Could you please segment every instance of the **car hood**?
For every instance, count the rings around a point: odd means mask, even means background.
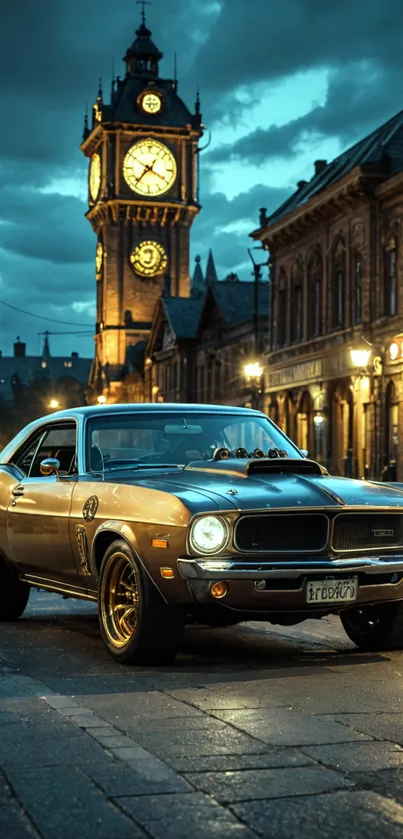
[[[293,463],[289,463],[285,472],[277,471],[271,463],[266,472],[261,460],[257,471],[253,471],[253,461],[241,462],[234,465],[228,463],[194,464],[179,470],[143,471],[114,477],[115,482],[133,484],[175,495],[192,511],[201,511],[212,507],[223,510],[240,510],[298,508],[349,507],[403,507],[403,489],[389,486],[321,474],[320,466],[311,475],[306,469],[307,461],[297,462],[294,469]],[[298,474],[300,467],[303,474]]]

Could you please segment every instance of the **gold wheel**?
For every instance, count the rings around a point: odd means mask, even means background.
[[[117,648],[122,648],[131,640],[137,630],[140,595],[139,583],[136,570],[126,555],[120,552],[116,552],[110,556],[102,579],[101,594],[101,615],[104,629],[110,643]]]

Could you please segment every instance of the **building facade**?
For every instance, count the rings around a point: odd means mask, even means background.
[[[263,399],[263,379],[252,383],[245,375],[245,367],[262,355],[267,342],[269,299],[268,283],[260,283],[257,296],[258,312],[255,311],[255,283],[241,282],[234,274],[222,281],[208,279],[216,275],[212,256],[208,262],[207,273],[204,278],[198,262],[196,266],[192,296],[186,300],[163,295],[156,310],[146,354],[145,370],[147,399],[154,401],[249,405]]]
[[[105,102],[101,86],[92,111],[92,125],[86,119],[81,149],[89,160],[88,207],[87,217],[96,235],[95,269],[97,290],[96,356],[87,397],[90,402],[103,395],[110,401],[122,401],[133,388],[136,379],[140,389],[141,381],[136,369],[139,350],[148,339],[155,308],[163,290],[174,297],[189,297],[189,236],[192,223],[200,209],[198,194],[198,143],[203,131],[199,97],[192,114],[179,96],[177,81],[160,78],[159,65],[162,55],[151,39],[143,11],[141,24],[124,58],[126,69],[124,78],[114,79],[109,103]]]
[[[403,479],[403,419],[403,112],[401,112],[331,163],[316,161],[313,179],[299,182],[296,192],[252,234],[271,253],[271,311],[267,365],[266,411],[299,445],[336,474],[360,477]]]

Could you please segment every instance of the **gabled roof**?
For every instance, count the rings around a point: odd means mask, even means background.
[[[267,225],[273,224],[281,218],[286,216],[318,194],[339,181],[357,167],[371,167],[385,170],[385,178],[395,175],[403,170],[403,110],[398,113],[367,136],[345,151],[318,173],[311,180],[296,191],[268,218]]]
[[[204,301],[206,295],[201,295],[200,297],[186,298],[166,297],[162,298],[162,305],[167,317],[170,326],[177,339],[188,340],[197,338],[199,323]]]
[[[254,308],[254,282],[247,282],[241,281],[228,280],[224,281],[219,281],[210,283],[210,287],[224,324],[229,328],[248,321],[253,318]],[[259,287],[258,304],[259,316],[268,316],[269,300],[269,283],[260,282]]]

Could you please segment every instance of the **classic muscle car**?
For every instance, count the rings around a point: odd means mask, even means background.
[[[331,476],[322,466],[307,458],[264,414],[254,410],[204,405],[139,404],[90,407],[56,413],[29,424],[0,454],[0,621],[15,620],[25,611],[31,586],[97,602],[101,634],[110,654],[122,663],[164,663],[176,654],[186,622],[193,619],[212,625],[229,625],[250,619],[286,625],[338,613],[349,637],[362,649],[382,649],[403,646],[403,489]]]

